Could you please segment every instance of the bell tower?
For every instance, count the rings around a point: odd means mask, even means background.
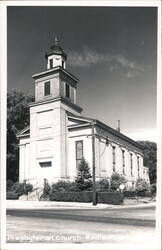
[[[59,44],[58,39],[55,35],[54,43],[45,54],[46,62],[46,70],[37,74],[33,75],[35,87],[35,102],[30,104],[30,171],[31,171],[30,175],[41,181],[44,179],[51,179],[51,182],[54,182],[61,178],[68,178],[67,160],[68,144],[68,114],[76,115],[79,116],[83,109],[76,104],[76,92],[78,83],[78,79],[66,69],[66,65],[67,55]]]
[[[55,35],[54,43],[45,54],[47,68],[46,71],[33,75],[33,77],[35,81],[35,102],[44,102],[48,101],[52,99],[56,101],[56,99],[61,98],[62,102],[66,102],[70,109],[71,107],[75,113],[76,111],[78,115],[83,110],[76,103],[76,93],[78,82],[79,81],[76,77],[66,70],[66,64],[67,56],[58,42],[58,39]]]

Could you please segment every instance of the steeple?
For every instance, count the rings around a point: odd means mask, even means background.
[[[64,69],[66,68],[66,62],[67,56],[65,52],[64,52],[62,48],[59,44],[59,40],[56,34],[54,38],[54,43],[49,49],[46,53],[45,57],[47,60],[47,69],[51,69],[55,67],[60,66]]]
[[[80,114],[82,110],[82,108],[77,105],[76,102],[76,94],[78,82],[79,81],[76,77],[66,70],[66,60],[67,56],[60,45],[59,39],[56,35],[54,38],[53,44],[49,49],[46,54],[47,64],[47,69],[44,71],[34,75],[33,76],[35,83],[35,101],[38,105],[39,102],[43,103],[54,102],[61,102],[62,106],[64,102],[64,106],[63,108],[67,110],[71,113]]]

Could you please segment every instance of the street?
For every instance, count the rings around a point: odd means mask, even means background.
[[[48,209],[13,209],[11,208],[7,210],[7,242],[11,243],[16,242],[36,242],[57,243],[55,242],[64,243],[105,243],[126,244],[130,244],[138,247],[139,245],[144,247],[146,243],[150,248],[155,241],[155,206],[149,205],[148,206],[115,208],[81,209],[70,208],[62,209],[58,208]]]

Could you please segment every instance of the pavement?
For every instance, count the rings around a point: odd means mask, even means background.
[[[125,249],[129,250],[136,249],[155,250],[155,202],[144,203],[138,202],[138,204],[113,205],[101,204],[94,206],[90,203],[57,202],[43,201],[22,201],[16,200],[14,201],[7,201],[7,235],[6,239],[8,243],[72,243],[79,244],[86,243],[90,244],[103,243],[109,246],[107,249],[112,249],[111,244],[115,245],[117,249],[121,249],[121,245]]]
[[[120,205],[100,204],[98,204],[95,206],[94,207],[92,203],[87,203],[71,202],[67,202],[47,201],[31,201],[13,200],[6,200],[6,208],[9,209],[39,209],[64,209],[69,209],[73,208],[78,209],[84,208],[82,209],[102,209],[111,208],[116,209],[127,208],[146,207],[151,206],[155,206],[155,201],[149,201],[148,203],[144,203],[146,202],[144,199],[143,203],[140,199],[140,201],[135,201],[134,204],[130,204],[130,203],[126,201],[124,204]]]

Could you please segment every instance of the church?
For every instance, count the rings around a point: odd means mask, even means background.
[[[82,108],[77,105],[76,95],[78,83],[78,79],[66,69],[67,59],[67,55],[59,44],[56,37],[54,43],[46,53],[45,58],[47,62],[47,70],[33,75],[35,87],[35,101],[29,105],[30,111],[30,125],[18,133],[19,143],[19,182],[26,181],[34,185],[41,185],[45,179],[51,184],[60,180],[74,180],[78,165],[83,157],[88,163],[92,173],[93,162],[95,165],[95,174],[96,180],[105,179],[109,179],[114,172],[124,175],[129,186],[133,186],[138,178],[142,178],[149,181],[148,168],[143,166],[143,149],[141,145],[121,133],[119,129],[115,130],[102,122],[96,119],[82,116]]]

